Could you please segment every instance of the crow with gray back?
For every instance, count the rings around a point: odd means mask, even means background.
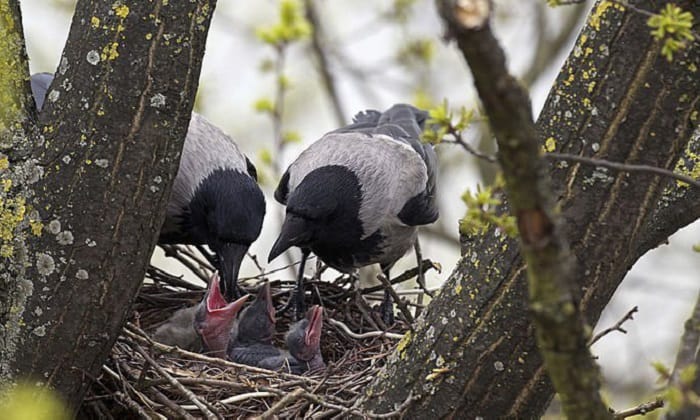
[[[348,272],[367,265],[378,263],[388,280],[390,267],[415,243],[418,226],[433,223],[438,217],[435,190],[436,184],[437,158],[431,145],[421,143],[420,138],[427,116],[426,112],[409,105],[398,104],[383,113],[373,110],[362,112],[356,115],[352,124],[330,132],[307,148],[288,168],[275,191],[276,200],[287,206],[285,219],[280,233],[269,255],[271,261],[291,246],[296,246],[302,249],[302,259],[297,279],[296,308],[297,317],[304,313],[304,294],[303,275],[304,263],[310,252],[314,252],[324,263],[342,272]],[[385,322],[393,323],[393,313],[390,294],[387,289],[381,308]]]

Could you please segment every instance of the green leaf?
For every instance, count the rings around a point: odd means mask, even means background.
[[[272,156],[272,154],[270,150],[266,148],[263,148],[258,151],[258,158],[260,162],[268,166],[271,166],[273,161]]]
[[[689,386],[693,383],[696,377],[697,371],[697,364],[690,364],[681,371],[679,375],[680,383],[684,385]]]
[[[669,378],[671,374],[670,373],[669,369],[661,362],[657,361],[653,362],[652,361],[652,366],[664,379]]]
[[[275,107],[274,103],[271,99],[267,98],[262,98],[257,100],[254,104],[254,108],[257,112],[264,113],[273,113]]]
[[[282,142],[286,144],[293,143],[300,143],[302,139],[299,133],[295,131],[288,131],[283,133],[282,138]]]

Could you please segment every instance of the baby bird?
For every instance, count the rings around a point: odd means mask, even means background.
[[[258,363],[258,367],[273,370],[278,370],[282,369],[294,374],[301,374],[307,371],[313,371],[325,368],[326,365],[321,354],[320,343],[323,321],[323,308],[315,304],[307,313],[305,317],[291,325],[285,340],[289,351],[279,350],[279,354],[262,360]]]
[[[216,272],[210,279],[208,290],[203,299],[198,305],[179,310],[164,324],[157,329],[153,336],[155,340],[168,345],[174,345],[186,350],[204,353],[218,357],[225,357],[229,334],[237,314],[242,308],[249,295],[244,296],[233,302],[227,303],[220,291],[220,281]]]
[[[276,324],[275,311],[271,296],[270,284],[266,282],[259,291],[255,300],[250,306],[243,310],[230,331],[230,336],[227,349],[227,355],[230,361],[256,367],[260,360],[277,355],[279,351],[273,344],[273,339]]]

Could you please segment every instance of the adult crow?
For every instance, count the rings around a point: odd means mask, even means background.
[[[348,272],[363,266],[378,263],[388,280],[390,267],[416,242],[417,226],[434,222],[439,216],[435,194],[437,163],[433,147],[419,141],[428,113],[409,105],[399,103],[382,113],[372,110],[356,114],[352,124],[328,133],[309,147],[292,163],[284,174],[275,192],[276,200],[287,206],[285,219],[280,234],[269,253],[270,261],[292,246],[301,247],[302,258],[297,279],[297,317],[304,313],[303,268],[309,253],[314,252],[323,262],[342,272]],[[386,290],[381,309],[386,324],[394,323],[390,292]]]
[[[166,216],[159,238],[160,244],[191,244],[199,246],[201,251],[222,272],[221,287],[227,300],[231,301],[241,296],[236,282],[242,260],[252,242],[256,240],[260,233],[265,212],[265,199],[257,183],[257,175],[255,167],[239,149],[234,140],[199,114],[192,113],[181,156],[178,170],[167,207]],[[49,72],[32,75],[30,81],[37,108],[40,112],[53,77]],[[217,256],[212,258],[200,245],[208,245]]]

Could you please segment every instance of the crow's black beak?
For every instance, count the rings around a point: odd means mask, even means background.
[[[302,247],[307,246],[312,236],[307,223],[304,219],[293,214],[288,213],[283,224],[280,234],[273,246],[268,257],[268,262],[273,260],[285,251],[292,246],[298,246]]]
[[[220,286],[226,301],[230,302],[240,296],[237,283],[240,267],[243,259],[248,249],[248,246],[232,243],[225,243],[218,251],[220,262],[221,274],[221,281]]]

